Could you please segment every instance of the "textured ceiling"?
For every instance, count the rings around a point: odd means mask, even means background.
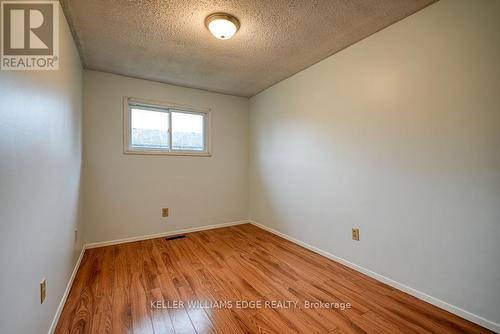
[[[332,54],[417,11],[436,0],[239,0],[174,0],[170,1],[152,0],[61,0],[79,47],[82,59],[86,68],[240,96],[251,96]],[[232,39],[223,41],[215,39],[204,26],[205,16],[218,11],[230,13],[241,21],[241,29]]]

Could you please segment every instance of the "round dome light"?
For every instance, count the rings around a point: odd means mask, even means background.
[[[224,40],[229,39],[237,32],[240,26],[238,19],[231,15],[223,13],[217,13],[210,15],[206,18],[205,23],[207,27],[214,37]]]

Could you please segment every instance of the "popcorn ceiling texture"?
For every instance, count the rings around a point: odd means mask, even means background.
[[[61,0],[63,7],[79,46],[82,59],[86,68],[239,96],[250,97],[326,57],[431,4],[436,0],[307,0],[302,1],[282,0],[239,0],[175,0],[171,1],[149,0]],[[204,19],[213,12],[227,12],[237,17],[241,23],[240,31],[231,39],[223,41],[215,39],[204,26]]]

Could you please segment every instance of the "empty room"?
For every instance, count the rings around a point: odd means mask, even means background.
[[[238,333],[315,334],[384,333],[500,333],[500,0],[0,0],[0,334],[131,333],[135,334]]]

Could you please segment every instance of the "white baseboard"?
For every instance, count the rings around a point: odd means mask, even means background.
[[[231,226],[243,224],[251,222],[247,220],[237,221],[231,222],[212,225],[198,227],[185,229],[166,232],[155,234],[140,236],[132,237],[101,242],[91,243],[86,244],[85,247],[87,249],[113,245],[131,242],[151,239],[164,237],[181,234],[213,229]]]
[[[393,280],[363,267],[355,264],[337,256],[301,241],[288,235],[251,220],[249,222],[254,225],[276,235],[330,259],[340,263],[350,268],[362,273],[388,285],[405,292],[415,297],[454,314],[498,333],[500,333],[500,324],[491,321],[453,305],[415,289]]]
[[[179,230],[143,236],[140,236],[101,242],[86,244],[82,247],[82,250],[72,273],[69,281],[49,330],[49,334],[53,333],[63,309],[68,295],[86,249],[94,248],[131,242],[151,239],[193,232],[213,229],[249,223],[301,246],[312,251],[335,261],[393,287],[409,294],[413,296],[468,320],[498,333],[500,333],[500,324],[496,323],[455,306],[391,279],[325,251],[271,228],[251,220],[238,221],[206,226]]]
[[[192,228],[173,231],[149,235],[132,237],[128,238],[114,240],[101,242],[84,244],[69,280],[65,291],[60,302],[57,310],[48,332],[50,334],[54,332],[63,309],[72,286],[75,277],[86,249],[90,249],[100,247],[114,245],[131,242],[151,239],[187,233],[193,232],[213,229],[249,223],[251,222],[247,220],[240,220],[242,221],[237,221],[225,223]]]
[[[55,315],[52,322],[48,333],[51,334],[55,331],[58,321],[63,309],[70,291],[77,272],[86,249],[85,245],[83,245],[79,256],[72,273],[68,282],[67,286],[60,302]]]

